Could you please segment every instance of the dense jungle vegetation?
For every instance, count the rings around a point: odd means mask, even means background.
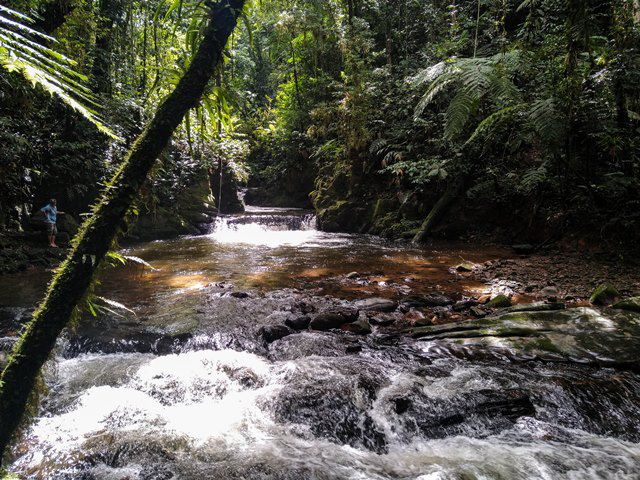
[[[165,236],[189,231],[215,207],[215,198],[205,199],[212,185],[214,198],[222,194],[223,211],[241,209],[234,192],[236,185],[248,185],[246,203],[316,208],[324,230],[357,231],[422,240],[429,234],[455,237],[475,232],[491,233],[502,241],[543,243],[573,234],[613,246],[637,236],[640,223],[639,195],[640,55],[638,49],[640,6],[637,1],[539,0],[418,1],[414,0],[266,0],[253,2],[226,48],[225,59],[204,95],[175,134],[136,208],[144,225],[133,237]],[[32,27],[54,37],[48,45],[76,62],[73,69],[86,77],[100,110],[97,114],[124,142],[105,136],[81,115],[10,69],[0,73],[1,174],[0,221],[6,230],[26,229],[32,212],[52,196],[57,197],[62,208],[76,215],[86,212],[105,180],[117,169],[128,144],[185,70],[204,24],[201,2],[153,0],[23,0],[4,4],[34,18]],[[223,187],[218,186],[220,164],[224,166]],[[1,58],[11,67],[11,49]]]
[[[3,277],[0,331],[0,467],[43,478],[55,470],[66,478],[106,478],[102,473],[66,476],[133,464],[137,478],[301,478],[340,478],[331,461],[358,462],[346,479],[367,466],[384,472],[367,478],[424,478],[446,449],[456,452],[454,476],[474,477],[463,453],[472,451],[475,462],[507,474],[478,473],[477,478],[513,478],[513,472],[543,471],[540,478],[582,470],[595,479],[590,452],[606,453],[598,467],[632,479],[637,426],[637,313],[640,309],[637,257],[640,228],[640,0],[67,0],[0,0],[0,274],[26,272]],[[68,429],[20,439],[30,414],[51,420],[92,399],[64,391],[68,383],[96,393],[101,413],[90,415],[88,431],[72,416]],[[118,380],[60,381],[47,391],[57,373],[42,369],[52,358],[100,364],[106,356],[124,363],[101,365],[98,377],[124,369]],[[439,405],[422,380],[447,378],[477,352],[472,390],[464,391]],[[412,446],[398,467],[378,463],[396,444],[471,437],[470,447],[440,447],[420,459]],[[288,461],[305,452],[288,473],[250,439],[237,446],[224,438],[234,427],[246,434],[256,425],[260,443],[270,444],[279,425],[287,425],[276,453]],[[117,391],[131,372],[166,355],[174,356],[143,382],[126,389],[157,413],[133,409]],[[199,367],[213,368],[202,377],[192,376],[193,398],[206,407],[168,423],[174,404],[194,405],[179,381]],[[550,424],[549,430],[520,423],[499,449],[479,450],[479,440],[511,428],[523,417]],[[202,403],[259,386],[284,397]],[[399,365],[411,374],[394,386],[412,385],[402,396],[384,391],[400,377]],[[220,467],[218,460],[245,456],[244,447],[257,459]],[[151,420],[153,426],[130,444],[121,440]],[[38,395],[68,399],[38,410]],[[219,450],[181,456],[195,445]],[[441,238],[457,240],[428,248],[419,244]],[[176,376],[152,386],[177,364]],[[421,339],[453,341],[415,346]],[[512,466],[531,457],[538,465]],[[290,450],[317,437],[321,443]],[[224,423],[253,401],[254,407]],[[310,451],[321,460],[307,466]],[[32,293],[45,295],[36,308]],[[134,478],[124,471],[108,478]],[[321,450],[335,443],[341,451]],[[308,368],[301,382],[292,381]]]

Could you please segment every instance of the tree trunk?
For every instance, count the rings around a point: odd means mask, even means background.
[[[414,237],[412,241],[414,244],[423,242],[431,232],[433,228],[457,198],[462,189],[465,182],[463,181],[454,181],[450,183],[442,196],[432,208],[422,224],[419,230]]]
[[[64,24],[67,18],[80,3],[78,0],[55,0],[45,4],[39,11],[39,17],[35,23],[35,28],[51,36],[58,28]]]
[[[44,300],[34,314],[20,340],[16,345],[0,379],[0,455],[3,455],[23,415],[28,398],[40,369],[48,358],[59,335],[69,321],[76,307],[87,293],[96,270],[111,246],[117,232],[140,189],[159,155],[166,146],[172,134],[190,108],[194,107],[199,100],[222,55],[227,40],[234,27],[245,0],[221,0],[212,6],[203,39],[187,71],[174,90],[159,107],[155,116],[131,148],[121,167],[107,187],[92,217],[84,223],[74,241],[75,245],[59,269],[48,289]]]
[[[116,21],[120,15],[122,8],[122,0],[99,0],[98,5],[98,14],[95,39],[93,63],[91,73],[92,82],[95,89],[95,93],[105,97],[111,97],[112,91],[112,62],[114,33],[114,28]]]

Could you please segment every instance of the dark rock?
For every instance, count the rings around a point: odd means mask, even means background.
[[[562,310],[566,308],[565,304],[560,302],[535,302],[533,303],[516,305],[509,308],[508,311],[513,312],[524,312],[543,311]]]
[[[541,290],[540,295],[550,300],[551,301],[556,301],[558,297],[559,293],[559,291],[557,287],[553,286],[549,286],[545,287]]]
[[[632,311],[636,312],[640,312],[640,296],[636,296],[638,297],[633,297],[627,298],[617,302],[613,306],[613,308],[618,309]]]
[[[350,345],[346,347],[345,352],[348,354],[358,353],[362,351],[362,347],[363,346],[355,344],[357,345]]]
[[[246,292],[239,291],[237,292],[232,292],[229,294],[230,296],[235,298],[242,299],[250,297],[250,295]]]
[[[258,335],[267,343],[271,343],[282,338],[286,337],[292,333],[288,327],[284,325],[270,325],[261,327],[258,331]]]
[[[445,295],[437,293],[429,294],[422,297],[423,304],[428,307],[438,307],[447,306],[453,304],[454,302],[453,300]]]
[[[481,318],[487,315],[487,312],[482,308],[478,306],[470,308],[470,311],[472,315],[478,318]]]
[[[322,312],[313,317],[310,322],[309,327],[314,330],[327,330],[340,327],[344,324],[356,321],[358,318],[358,310],[342,309],[337,310]]]
[[[519,254],[523,254],[525,255],[530,254],[534,252],[536,248],[534,245],[528,244],[520,244],[516,245],[512,245],[512,248],[515,253]]]
[[[370,298],[361,300],[355,302],[356,308],[366,311],[375,311],[388,312],[392,311],[396,309],[398,305],[397,303],[391,300],[383,298]]]
[[[398,314],[388,313],[375,313],[368,317],[370,323],[374,325],[386,326],[391,324],[395,322],[399,318]]]
[[[351,333],[365,335],[371,333],[371,327],[368,321],[365,318],[361,318],[356,321],[351,323],[343,324],[340,329]]]
[[[462,300],[455,303],[452,308],[455,312],[459,312],[475,306],[479,304],[478,303],[477,300]]]
[[[72,215],[68,214],[64,214],[57,217],[57,228],[59,232],[65,232],[71,237],[75,236],[77,232],[79,227],[78,223]]]
[[[402,414],[406,412],[411,407],[412,403],[410,399],[400,397],[398,398],[391,399],[394,405],[394,411],[398,414]]]
[[[303,389],[298,385],[282,389],[273,406],[276,421],[287,424],[292,423],[308,426],[309,431],[315,436],[340,444],[368,450],[382,454],[388,451],[386,437],[369,414],[375,393],[379,387],[383,377],[372,375],[362,378],[367,372],[355,373],[346,379],[338,375],[319,376],[316,382],[306,385]]]
[[[293,315],[285,320],[285,325],[295,330],[304,330],[308,328],[312,319],[308,315],[294,316]]]

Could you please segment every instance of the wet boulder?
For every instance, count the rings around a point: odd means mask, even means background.
[[[605,314],[590,308],[574,308],[562,310],[510,312],[461,323],[413,328],[412,336],[435,342],[455,356],[472,357],[476,354],[483,358],[492,355],[502,359],[509,358],[520,360],[540,359],[546,361],[574,362],[636,371],[640,371],[640,360],[637,353],[640,349],[640,315],[634,312],[614,310]]]
[[[327,330],[335,328],[339,328],[344,324],[353,322],[358,319],[358,314],[357,310],[347,309],[337,309],[334,310],[322,312],[313,317],[310,322],[309,327],[314,330]]]
[[[284,423],[293,423],[307,426],[313,435],[340,444],[345,444],[357,448],[362,448],[379,453],[386,453],[387,447],[386,438],[369,414],[376,392],[382,379],[365,372],[350,371],[348,376],[332,374],[326,377],[320,374],[314,383],[298,384],[294,381],[287,388],[283,389],[274,403],[274,415],[277,422]]]
[[[265,343],[269,344],[275,341],[285,337],[291,334],[292,332],[287,326],[283,325],[269,325],[261,327],[258,331],[258,335],[263,339]]]
[[[297,330],[304,330],[308,329],[311,322],[311,317],[307,315],[290,315],[285,321],[285,325],[292,329]]]
[[[375,297],[356,301],[355,305],[357,309],[365,311],[371,311],[390,312],[396,309],[398,305],[396,302],[389,299]]]
[[[452,306],[453,311],[458,312],[474,307],[478,304],[477,300],[470,299],[468,300],[461,300],[457,302]]]
[[[626,310],[636,312],[640,312],[640,296],[635,296],[637,297],[632,297],[621,300],[617,302],[613,305],[613,308],[622,310]]]
[[[365,318],[360,318],[356,321],[351,323],[343,324],[341,327],[342,330],[352,333],[362,335],[370,334],[372,330],[369,321]]]
[[[392,324],[403,317],[401,313],[369,312],[367,316],[370,324],[383,326],[387,326]]]

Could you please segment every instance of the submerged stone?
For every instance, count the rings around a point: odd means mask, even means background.
[[[371,311],[389,312],[396,309],[398,305],[397,303],[391,300],[383,298],[369,298],[361,300],[355,302],[355,306],[360,310]]]

